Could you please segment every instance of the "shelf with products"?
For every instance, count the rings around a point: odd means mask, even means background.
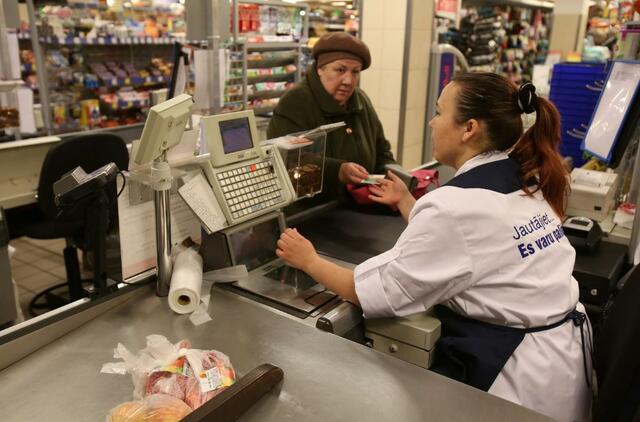
[[[527,3],[518,3],[522,6],[500,5],[482,5],[476,6],[477,2],[464,0],[461,16],[460,30],[457,46],[463,53],[469,63],[471,71],[486,71],[500,73],[517,83],[531,78],[534,64],[544,63],[548,52],[549,40],[549,27],[552,13],[545,7],[532,7]]]
[[[149,2],[135,4],[115,2],[109,5],[69,0],[68,4],[40,4],[36,16],[38,31],[37,42],[41,49],[46,73],[43,82],[46,86],[51,122],[48,130],[51,134],[135,124],[144,121],[149,107],[152,90],[167,88],[171,76],[172,66],[171,59],[174,42],[184,40],[185,26],[184,5],[178,2],[154,6]],[[29,73],[34,67],[25,53],[22,68],[24,78],[31,77]],[[23,27],[19,39],[29,40],[33,37]]]
[[[0,99],[2,100],[0,103],[0,139],[10,136],[13,136],[16,131],[19,133],[20,122],[17,104],[17,98],[15,97],[16,89],[23,85],[23,80],[0,80]]]
[[[301,3],[294,3],[279,1],[249,0],[234,1],[234,8],[230,17],[230,27],[236,41],[247,40],[261,43],[272,41],[286,41],[288,36],[290,41],[305,42],[308,36],[308,5]]]
[[[300,61],[302,42],[306,42],[308,31],[308,8],[306,4],[297,4],[275,1],[251,0],[241,0],[233,4],[237,14],[231,16],[231,27],[234,34],[234,42],[229,48],[223,110],[253,109],[257,115],[272,112],[282,94],[301,79]]]
[[[334,2],[308,1],[309,7],[309,22],[310,30],[309,35],[311,39],[322,36],[325,32],[340,31],[345,31],[357,36],[359,32],[359,11],[355,2],[350,1],[340,2]]]

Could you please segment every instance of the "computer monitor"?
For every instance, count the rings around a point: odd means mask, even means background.
[[[607,163],[611,167],[615,168],[620,162],[630,140],[634,135],[640,114],[640,97],[639,93],[640,81],[640,62],[614,61],[610,68],[604,88],[601,94],[594,112],[585,138],[582,144],[582,149]]]
[[[210,159],[214,167],[219,167],[252,158],[260,157],[261,153],[258,141],[257,131],[254,113],[251,109],[237,112],[209,116],[202,118],[202,126],[210,155]]]
[[[187,94],[182,94],[150,108],[134,158],[135,163],[141,165],[149,163],[159,157],[163,152],[180,143],[186,124],[191,113],[193,102],[192,97]]]

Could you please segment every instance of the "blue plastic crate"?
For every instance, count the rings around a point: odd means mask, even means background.
[[[601,73],[605,72],[606,67],[606,63],[587,63],[583,62],[579,63],[574,63],[565,62],[554,65],[553,72],[563,73],[570,74],[594,74]]]

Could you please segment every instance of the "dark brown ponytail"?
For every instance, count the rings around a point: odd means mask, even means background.
[[[515,84],[503,76],[491,73],[466,73],[456,77],[453,81],[459,88],[457,99],[457,121],[460,125],[471,119],[476,119],[485,123],[487,134],[487,150],[506,151],[513,148],[511,155],[521,163],[522,188],[528,195],[532,195],[540,189],[545,199],[559,216],[563,218],[568,190],[568,180],[567,173],[558,150],[560,139],[560,116],[554,105],[545,99],[537,97],[533,86],[530,82],[523,84],[519,90]],[[522,113],[529,113],[536,112],[536,123],[523,134]],[[526,182],[535,178],[538,182],[532,190]]]
[[[521,164],[523,181],[537,176],[538,182],[534,191],[532,191],[524,185],[523,189],[530,194],[540,189],[544,197],[559,216],[563,218],[568,194],[568,174],[558,150],[560,139],[560,116],[554,105],[544,98],[537,98],[536,123],[526,131],[511,153]]]

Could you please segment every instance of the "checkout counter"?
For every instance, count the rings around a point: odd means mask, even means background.
[[[115,293],[107,290],[95,300],[85,298],[52,312],[51,318],[39,317],[0,333],[0,376],[3,381],[0,414],[1,421],[47,420],[102,420],[113,407],[132,398],[133,385],[129,376],[100,375],[100,367],[113,359],[113,350],[119,342],[132,350],[140,350],[147,335],[160,334],[175,342],[187,338],[194,348],[219,350],[229,356],[239,378],[266,362],[277,366],[284,371],[284,381],[249,409],[240,420],[255,421],[307,420],[312,421],[363,420],[474,420],[479,414],[491,421],[527,421],[550,420],[535,412],[421,368],[429,365],[440,324],[432,318],[404,319],[400,325],[361,321],[357,309],[315,284],[290,284],[280,276],[267,280],[275,267],[273,246],[284,225],[277,211],[293,186],[288,177],[295,179],[297,196],[323,179],[316,170],[324,166],[301,165],[302,160],[316,156],[293,148],[284,160],[296,163],[289,175],[272,146],[262,147],[254,141],[258,138],[248,112],[203,117],[202,124],[211,154],[204,171],[211,187],[182,197],[212,234],[209,239],[218,239],[215,256],[223,260],[211,269],[243,264],[248,268],[248,281],[237,280],[232,287],[214,286],[207,311],[212,321],[195,326],[187,315],[175,315],[165,298],[156,296],[150,286],[121,284]],[[398,214],[372,213],[329,205],[286,221],[315,243],[319,253],[353,266],[392,247],[406,224]],[[159,136],[146,135],[146,126],[136,151],[131,154],[140,166],[155,159],[169,148]],[[169,109],[157,108],[153,130],[160,124],[177,131],[185,119],[169,119]],[[164,216],[169,208],[156,198],[169,195],[170,185],[163,180],[155,193],[157,215]],[[161,258],[165,258],[165,242],[158,240],[158,287],[167,281]],[[216,221],[206,217],[216,202],[229,225],[213,230]],[[179,96],[171,100],[184,116],[189,101]],[[165,239],[168,227],[157,217],[156,238]],[[89,180],[84,177],[61,195],[69,194]],[[186,183],[205,183],[203,178],[195,176]],[[215,195],[205,207],[198,200]],[[237,141],[251,141],[237,148]],[[201,248],[206,269],[208,260]],[[129,244],[121,231],[123,245]],[[261,282],[251,284],[253,275]]]
[[[38,420],[45,416],[52,421],[85,420],[102,420],[111,408],[131,398],[133,387],[130,377],[100,374],[101,365],[112,360],[114,347],[120,342],[132,349],[143,348],[146,335],[159,333],[174,341],[185,338],[198,348],[220,350],[229,356],[240,377],[262,363],[277,364],[284,372],[284,380],[244,414],[240,420],[253,421],[305,420],[310,421],[367,420],[394,420],[413,421],[436,420],[460,421],[475,420],[480,413],[484,419],[495,421],[540,421],[549,419],[532,411],[359,344],[316,328],[313,317],[302,319],[229,290],[213,287],[208,311],[213,320],[195,327],[185,315],[176,315],[168,307],[166,298],[158,298],[150,286],[131,286],[121,290],[119,294],[73,310],[63,311],[53,324],[35,328],[25,335],[15,332],[0,341],[0,355],[13,352],[11,347],[49,337],[46,345],[2,370],[3,389],[0,395],[0,418],[4,421]],[[290,223],[312,239],[322,252],[356,264],[392,245],[405,224],[399,216],[363,214],[351,209],[335,208],[308,220]],[[63,327],[75,319],[74,327]]]

